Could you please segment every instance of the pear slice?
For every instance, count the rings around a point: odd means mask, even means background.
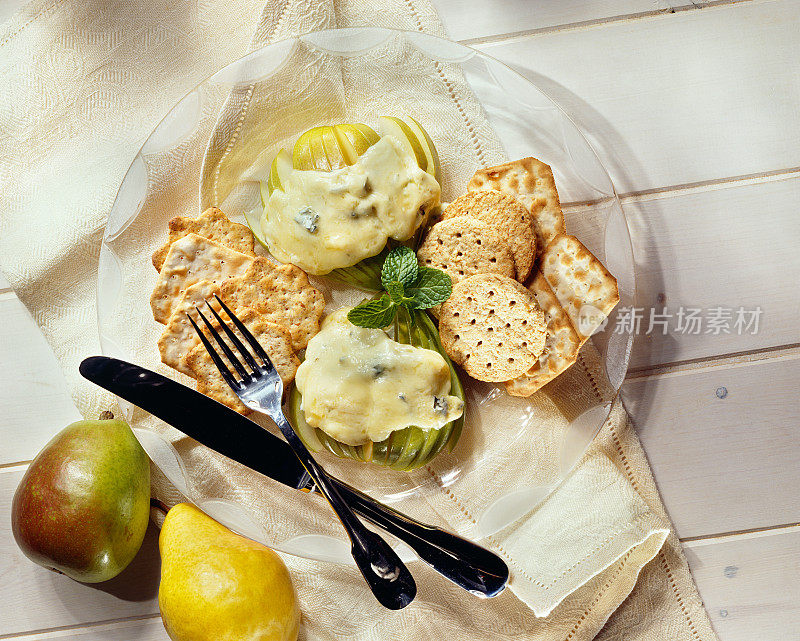
[[[422,145],[427,159],[427,166],[426,170],[429,174],[433,175],[437,182],[441,184],[441,168],[439,156],[435,146],[431,138],[427,132],[417,120],[410,116],[406,116],[409,128],[413,131]]]
[[[244,212],[245,221],[252,232],[255,238],[264,248],[268,249],[268,246],[263,234],[260,215],[258,211],[248,210]],[[263,200],[264,183],[262,183],[262,198]]]
[[[420,168],[427,171],[428,160],[424,150],[422,144],[416,135],[406,123],[398,118],[390,116],[381,116],[379,119],[379,127],[383,135],[391,135],[404,145],[409,152],[415,157]]]
[[[352,126],[359,130],[362,134],[367,140],[370,146],[376,143],[381,137],[376,133],[374,129],[365,124],[361,123],[353,123]]]
[[[262,208],[265,208],[272,192],[276,190],[282,190],[289,172],[293,170],[293,162],[292,157],[286,149],[281,149],[273,160],[271,166],[268,179],[260,182],[260,193]],[[261,226],[261,213],[257,211],[245,211],[245,217],[246,221],[256,239],[262,246],[267,247]]]
[[[276,189],[283,191],[283,183],[287,175],[293,168],[293,162],[292,157],[285,149],[281,149],[273,160],[270,171],[269,177],[267,183],[269,189],[268,194],[270,194]],[[262,204],[266,204],[266,200],[263,193],[263,181],[262,183]]]
[[[330,162],[327,156],[324,146],[322,132],[325,127],[313,127],[301,135],[295,143],[292,154],[293,165],[295,169],[306,170],[330,171]]]
[[[349,164],[346,159],[338,138],[335,133],[335,128],[332,126],[324,126],[319,128],[320,130],[319,134],[321,138],[324,151],[329,166],[329,170],[339,169]]]
[[[313,165],[310,169],[315,169],[319,171],[330,171],[331,168],[329,159],[325,149],[323,137],[323,131],[325,127],[321,126],[310,129],[310,135],[308,139],[313,160]]]
[[[301,170],[307,170],[314,169],[314,160],[311,148],[311,140],[313,129],[309,129],[300,136],[295,143],[292,152],[292,156],[293,168]]]
[[[371,142],[360,128],[352,124],[340,124],[334,126],[334,132],[338,141],[342,155],[345,161],[349,165],[354,164],[358,159],[374,142]],[[377,141],[377,134],[375,135]]]

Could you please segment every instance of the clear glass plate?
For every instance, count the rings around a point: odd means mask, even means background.
[[[632,305],[635,287],[634,264],[627,222],[606,169],[573,120],[538,87],[499,62],[474,49],[426,34],[372,28],[320,31],[259,49],[215,73],[181,100],[157,126],[135,158],[121,186],[106,226],[100,257],[98,291],[98,322],[103,353],[129,360],[190,384],[191,380],[160,364],[156,341],[163,327],[153,320],[148,298],[157,275],[149,263],[151,253],[167,240],[167,222],[173,215],[195,215],[207,204],[219,204],[231,217],[242,217],[260,208],[256,182],[275,152],[312,125],[349,120],[374,124],[378,114],[412,115],[423,124],[447,117],[468,118],[470,91],[480,104],[461,139],[434,140],[444,163],[443,197],[458,195],[476,166],[458,167],[459,155],[472,136],[491,138],[508,159],[532,155],[552,166],[570,232],[578,237],[618,279],[621,300],[606,326],[583,349],[579,363],[531,398],[508,397],[501,386],[474,382],[464,377],[468,395],[468,413],[463,435],[452,453],[443,452],[430,465],[408,474],[318,454],[329,471],[373,496],[423,518],[449,524],[475,539],[496,533],[532,511],[569,473],[603,424],[626,373],[633,336],[616,324],[620,308]],[[192,474],[198,452],[172,429],[121,401],[121,408],[156,465],[182,493],[230,527],[281,550],[320,560],[347,561],[349,547],[335,535],[321,534],[319,524],[309,517],[306,530],[288,532],[262,515],[271,509],[271,492],[258,496],[260,510],[253,510],[239,484],[253,481]],[[265,119],[263,131],[248,133],[237,187],[217,203],[209,186],[209,145],[236,139],[240,131],[219,115],[245,109],[255,86],[278,103],[274,119]],[[341,102],[338,111],[321,97],[317,104],[280,102],[283,94],[292,101],[286,82],[309,73],[308,60],[313,60],[313,83],[331,81]],[[342,69],[369,69],[351,83],[361,103],[374,97],[374,111],[348,114],[348,85],[340,86]],[[430,81],[431,91],[450,98],[443,116],[442,103],[395,91],[409,77]],[[470,518],[454,520],[442,495],[460,501]],[[333,307],[349,293],[331,289]]]

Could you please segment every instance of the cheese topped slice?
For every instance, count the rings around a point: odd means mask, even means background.
[[[311,274],[325,274],[337,268],[351,266],[382,251],[389,237],[400,241],[409,239],[426,219],[429,211],[440,204],[440,186],[432,176],[418,167],[414,157],[392,136],[384,136],[364,153],[355,164],[329,172],[292,169],[282,181],[282,189],[274,190],[265,205],[261,225],[269,250],[279,261],[295,264]]]
[[[302,396],[302,407],[307,424],[321,429],[339,442],[349,445],[361,445],[370,441],[379,442],[388,437],[392,431],[414,425],[424,429],[438,429],[463,414],[463,400],[449,394],[451,386],[449,367],[442,356],[434,351],[396,342],[383,331],[355,326],[347,320],[348,308],[333,312],[325,321],[320,332],[312,338],[307,347],[305,360],[297,370],[296,384]]]

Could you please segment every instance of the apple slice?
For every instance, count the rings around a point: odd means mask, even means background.
[[[422,145],[427,159],[427,172],[434,176],[437,182],[441,185],[441,166],[439,156],[435,146],[431,138],[427,132],[417,120],[410,116],[406,116],[409,128],[413,131]]]
[[[422,144],[416,135],[407,124],[398,118],[390,116],[381,116],[379,119],[379,127],[383,135],[391,135],[404,145],[409,152],[415,157],[420,168],[427,171],[428,160],[424,150]]]

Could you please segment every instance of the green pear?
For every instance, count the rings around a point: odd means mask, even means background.
[[[54,437],[30,464],[14,496],[12,506],[12,531],[17,543],[25,555],[36,563],[82,582],[93,583],[108,580],[120,573],[133,559],[140,547],[148,524],[150,499],[150,470],[148,458],[129,426],[122,420],[84,420],[69,425]]]

